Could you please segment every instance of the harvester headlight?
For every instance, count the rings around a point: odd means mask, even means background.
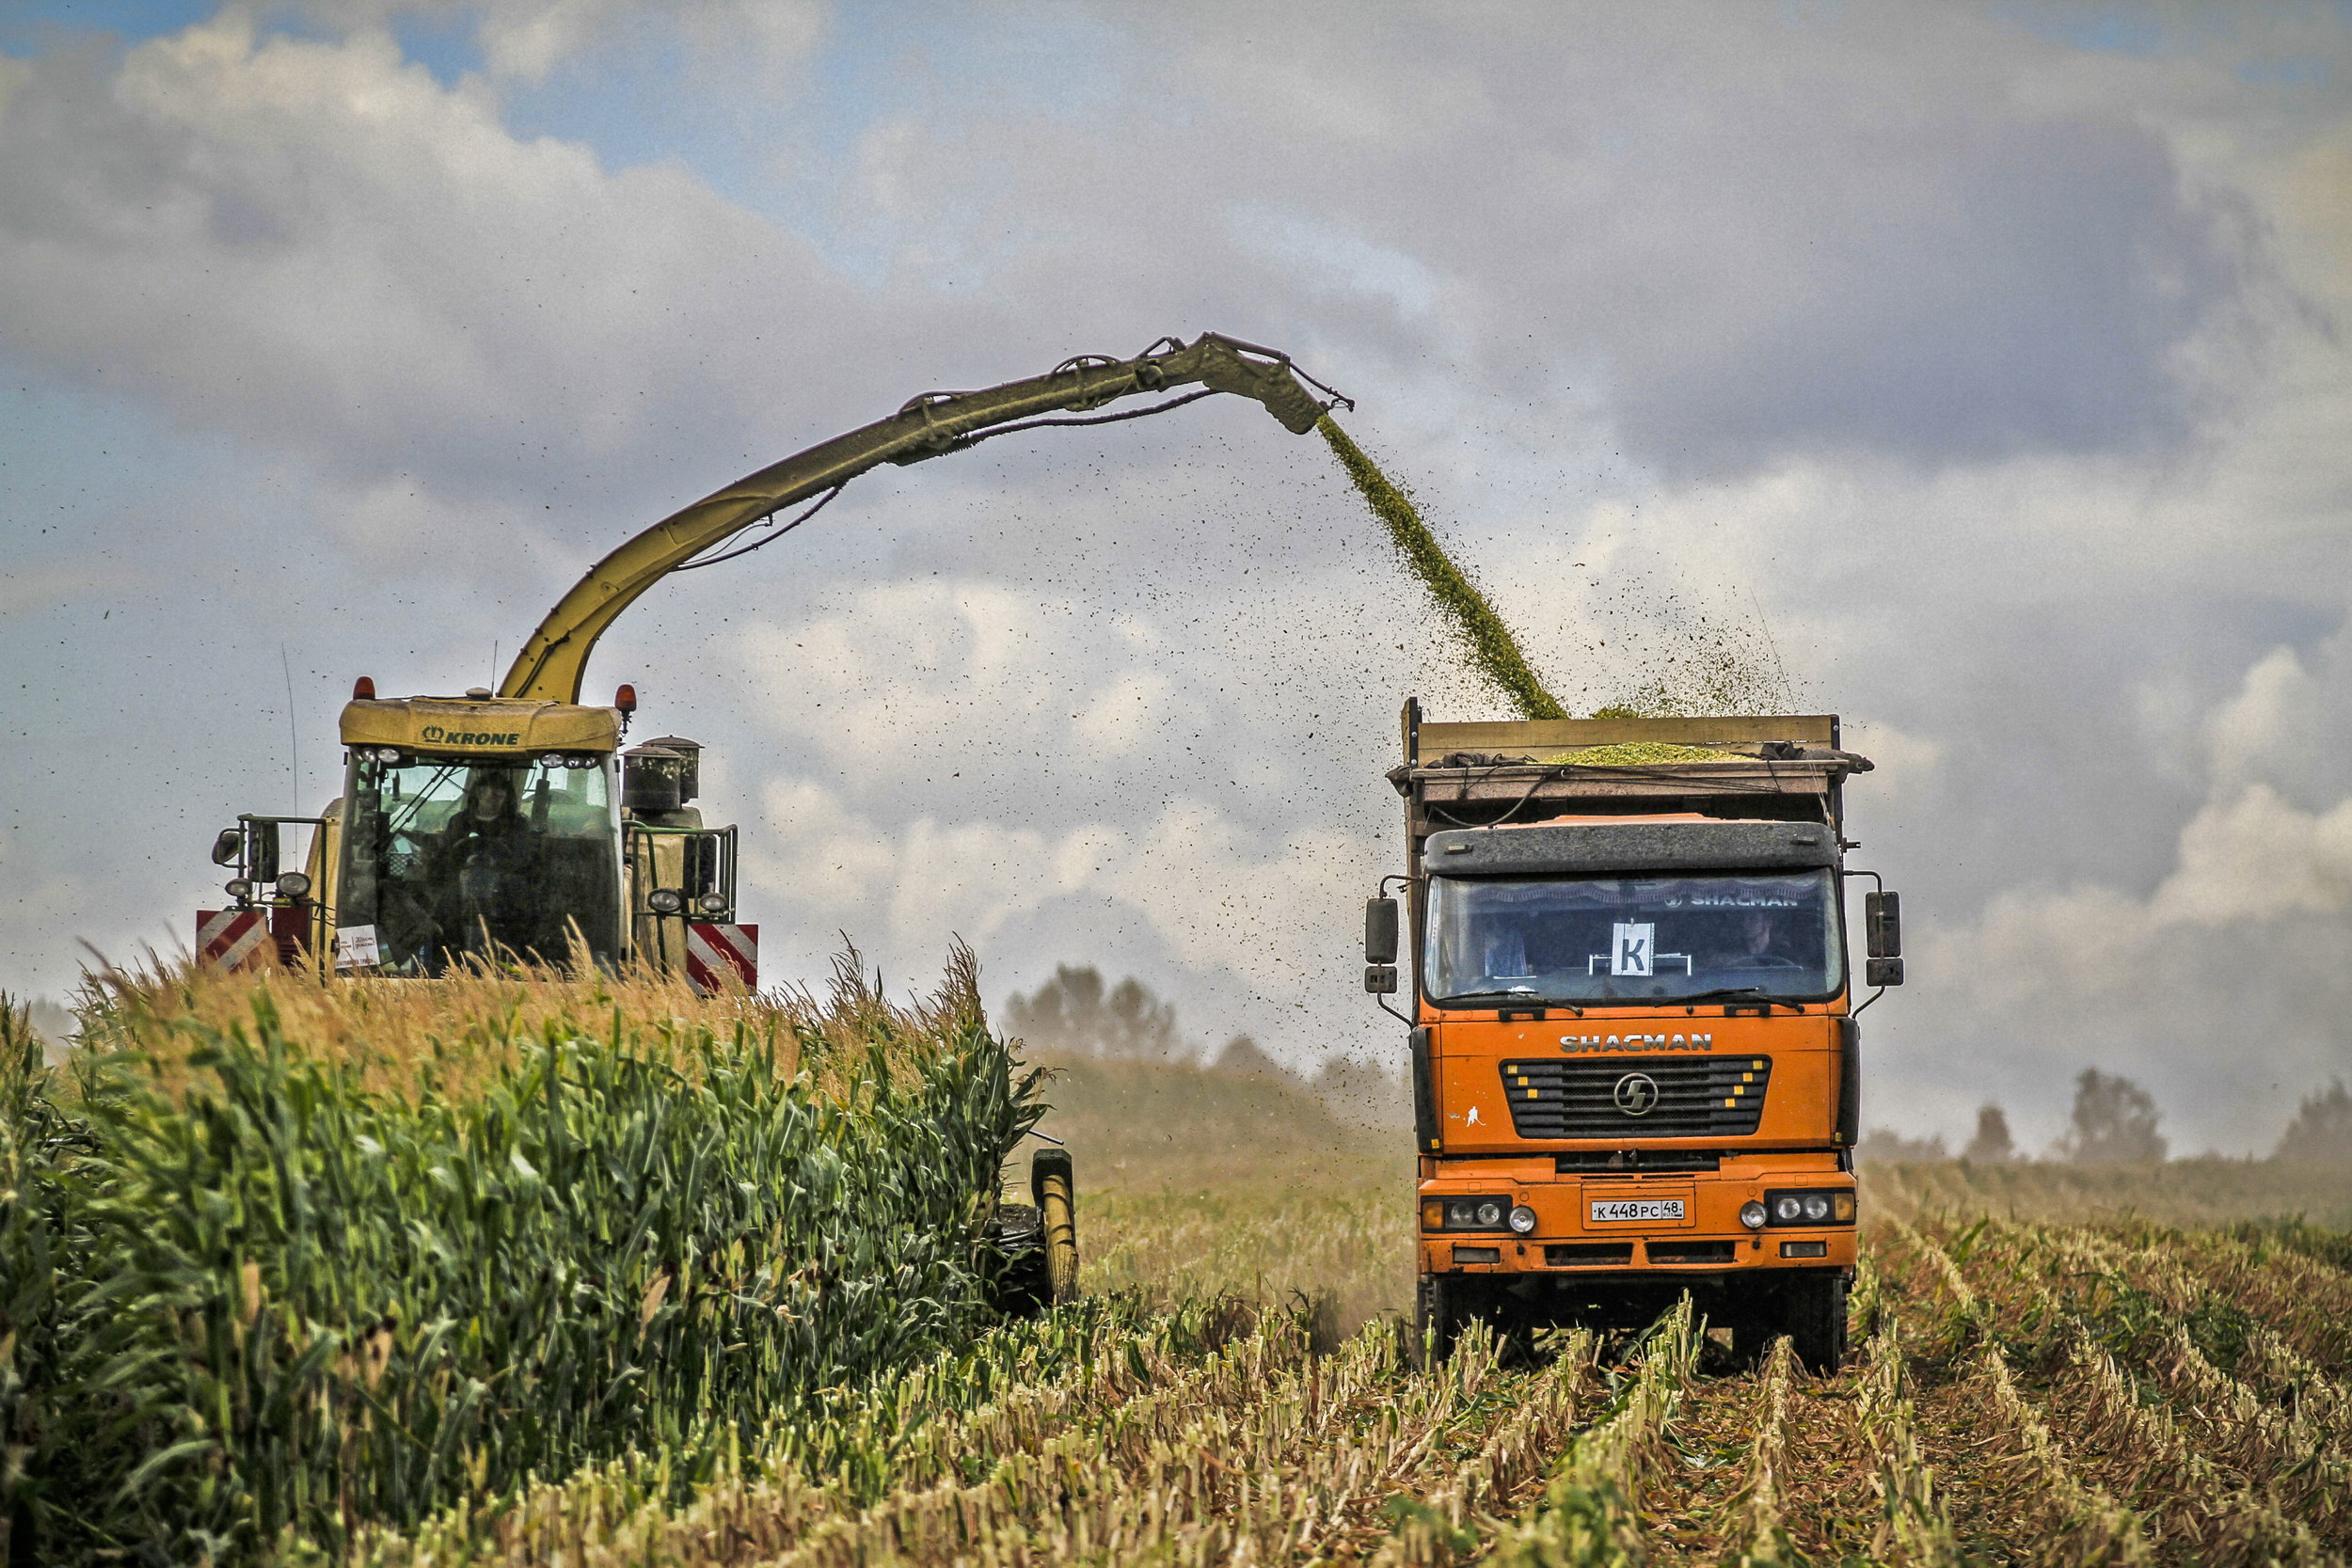
[[[1533,1209],[1524,1205],[1517,1205],[1509,1212],[1508,1220],[1511,1230],[1521,1235],[1531,1234],[1536,1227],[1539,1217]]]
[[[1758,1229],[1765,1225],[1767,1218],[1766,1206],[1759,1200],[1750,1200],[1743,1205],[1738,1213],[1740,1221],[1746,1228]]]
[[[552,752],[540,754],[537,760],[539,766],[544,768],[564,768],[570,766],[570,759],[564,753]]]
[[[715,892],[703,895],[696,901],[698,909],[706,914],[718,915],[724,913],[728,908],[728,902],[724,896]]]
[[[311,879],[306,873],[292,870],[278,877],[276,883],[277,892],[282,896],[298,900],[308,895],[311,888]]]
[[[393,747],[386,746],[373,749],[372,753],[373,759],[382,764],[390,765],[399,763],[402,759],[401,750]]]
[[[243,878],[236,878],[224,884],[224,891],[232,898],[242,901],[250,897],[253,891],[253,883],[249,879]]]
[[[646,903],[650,911],[657,914],[673,915],[682,912],[685,906],[685,896],[680,891],[670,889],[656,889],[647,895]]]

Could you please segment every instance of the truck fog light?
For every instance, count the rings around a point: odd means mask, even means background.
[[[1505,1212],[1503,1207],[1499,1201],[1487,1200],[1479,1204],[1476,1211],[1476,1222],[1480,1227],[1487,1228],[1499,1227],[1503,1223]]]
[[[1820,1241],[1783,1242],[1779,1250],[1781,1257],[1792,1259],[1801,1258],[1825,1258],[1827,1242]]]
[[[288,898],[300,899],[307,896],[311,888],[311,879],[305,873],[297,871],[284,873],[277,879],[276,887],[278,894]]]
[[[1500,1262],[1500,1248],[1493,1246],[1475,1246],[1456,1245],[1452,1250],[1452,1259],[1456,1266],[1468,1264],[1494,1264]]]
[[[1804,1217],[1804,1200],[1795,1195],[1782,1195],[1775,1202],[1773,1208],[1773,1219],[1783,1224],[1795,1224]]]
[[[1766,1223],[1767,1215],[1765,1205],[1759,1200],[1750,1200],[1742,1206],[1739,1212],[1740,1223],[1751,1229],[1760,1229]]]
[[[1530,1234],[1536,1228],[1538,1217],[1533,1209],[1524,1205],[1518,1205],[1511,1210],[1508,1218],[1509,1227],[1514,1232],[1523,1235]]]
[[[680,913],[684,908],[684,896],[679,891],[669,889],[657,889],[647,895],[646,905],[652,912],[662,915],[673,915]]]

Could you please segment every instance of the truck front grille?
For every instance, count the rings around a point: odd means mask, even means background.
[[[1746,1136],[1756,1132],[1770,1074],[1771,1057],[1746,1054],[1736,1056],[1660,1056],[1635,1060],[1564,1059],[1512,1060],[1502,1063],[1502,1082],[1518,1136],[1530,1139],[1665,1138]]]

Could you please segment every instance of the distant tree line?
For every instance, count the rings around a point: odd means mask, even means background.
[[[2130,1078],[2091,1068],[2078,1074],[2068,1129],[2050,1150],[2050,1159],[2088,1166],[2158,1164],[2167,1159],[2170,1145],[2161,1131],[2162,1114],[2152,1095]],[[2352,1094],[2339,1079],[2325,1090],[2305,1100],[2271,1156],[2284,1164],[2352,1164]],[[1865,1134],[1857,1152],[1867,1163],[1941,1162],[1954,1157],[1939,1134],[1919,1140],[1880,1127]],[[2002,1106],[1990,1101],[1979,1108],[1976,1131],[1957,1158],[1974,1163],[1999,1163],[2022,1158]]]
[[[1276,1078],[1312,1088],[1335,1112],[1361,1121],[1404,1123],[1410,1106],[1401,1073],[1352,1056],[1327,1056],[1311,1078],[1282,1066],[1248,1034],[1235,1034],[1213,1053],[1200,1048],[1183,1032],[1175,1007],[1133,975],[1110,984],[1096,966],[1063,964],[1031,993],[1011,995],[1000,1013],[1008,1034],[1034,1050],[1054,1054],[1204,1067],[1213,1071]]]

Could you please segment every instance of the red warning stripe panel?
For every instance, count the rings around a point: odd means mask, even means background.
[[[691,983],[707,994],[735,989],[749,990],[757,989],[757,926],[691,922],[688,928],[686,971]]]
[[[196,950],[199,964],[230,971],[268,965],[278,960],[278,945],[270,927],[268,911],[263,910],[199,911]]]

